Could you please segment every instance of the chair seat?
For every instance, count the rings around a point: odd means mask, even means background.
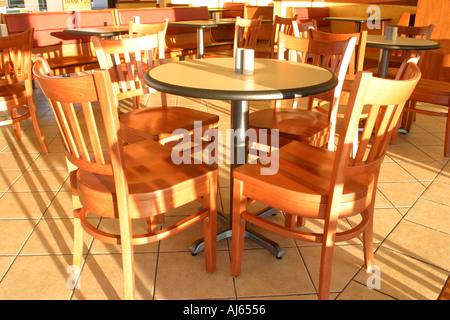
[[[194,129],[194,124],[193,120],[202,122],[202,126],[217,124],[220,116],[192,109],[180,107],[169,107],[165,108],[157,107],[150,107],[141,109],[133,110],[122,115],[120,119],[121,123],[124,127],[125,135],[127,135],[126,131],[128,130],[129,134],[133,134],[146,139],[151,139],[157,141],[170,137],[173,131],[177,129],[183,128],[190,131]]]
[[[313,143],[322,139],[325,137],[324,141],[328,141],[328,137],[331,124],[327,116],[320,113],[296,109],[278,108],[271,109],[266,109],[253,112],[249,114],[249,127],[259,129],[279,129],[279,136],[285,138],[292,140],[296,140],[307,143]]]
[[[335,152],[294,141],[279,149],[279,165],[278,172],[273,175],[260,175],[259,173],[263,165],[250,163],[233,170],[233,178],[244,181],[243,192],[247,197],[293,215],[298,214],[308,218],[324,218],[330,185],[332,171],[335,158]],[[339,217],[351,216],[359,213],[368,207],[372,196],[374,177],[372,173],[353,177],[345,182],[344,193],[341,204]],[[301,201],[301,208],[296,205]]]
[[[420,101],[446,106],[450,106],[450,82],[446,82],[427,79],[421,79],[415,89],[410,99]]]
[[[174,164],[171,158],[171,149],[163,146],[156,142],[149,140],[144,140],[139,142],[124,146],[126,169],[125,173],[128,181],[130,218],[135,219],[160,214],[184,204],[198,199],[200,195],[208,194],[208,179],[218,174],[217,166],[202,164]],[[85,209],[103,217],[117,218],[117,208],[113,177],[109,175],[101,175],[79,169],[77,173],[78,189],[80,200]],[[195,185],[197,189],[188,188],[189,185]]]
[[[0,86],[0,102],[3,103],[7,103],[11,102],[19,105],[18,100],[19,99],[26,99],[26,90],[24,85],[17,83],[15,84],[3,86]]]

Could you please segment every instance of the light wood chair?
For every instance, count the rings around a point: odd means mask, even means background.
[[[16,141],[22,141],[22,134],[20,124],[21,121],[31,118],[33,128],[42,149],[45,154],[50,153],[39,123],[33,96],[33,92],[31,66],[31,58],[33,42],[33,29],[31,28],[24,32],[16,35],[0,37],[0,111],[8,114],[0,119],[0,126],[12,125]]]
[[[244,8],[244,14],[243,18],[249,20],[255,20],[261,17],[268,20],[274,20],[274,6],[260,6],[246,5]],[[264,42],[267,44],[271,40],[272,28],[271,24],[262,24],[258,32],[257,39]]]
[[[281,101],[276,101],[275,108],[259,110],[249,114],[249,127],[256,129],[279,129],[280,145],[291,140],[296,140],[317,146],[330,145],[334,147],[334,133],[336,122],[336,114],[340,93],[345,76],[355,44],[356,38],[343,41],[335,41],[331,42],[299,38],[293,36],[280,33],[278,47],[278,60],[285,60],[285,50],[289,52],[288,60],[305,63],[309,55],[311,58],[308,62],[321,67],[328,68],[338,76],[338,84],[334,90],[328,92],[332,106],[329,117],[318,112],[309,110],[303,110],[296,108],[281,108]]]
[[[161,106],[153,106],[146,108],[140,108],[140,95],[156,92],[145,84],[144,77],[145,73],[154,67],[154,60],[164,64],[164,45],[161,31],[155,31],[155,34],[140,37],[114,40],[103,39],[98,37],[92,37],[93,44],[101,67],[110,71],[115,91],[119,100],[133,97],[134,110],[124,113],[121,117],[121,122],[124,127],[126,137],[131,142],[143,139],[151,139],[165,144],[174,142],[172,135],[174,130],[183,128],[193,132],[195,120],[202,123],[202,132],[209,129],[218,127],[219,116],[198,110],[182,107],[168,107],[166,93],[161,93]],[[156,49],[157,55],[152,55]]]
[[[375,196],[380,167],[384,157],[389,139],[401,114],[403,106],[410,96],[420,77],[420,71],[415,64],[410,64],[403,80],[380,79],[367,72],[359,72],[356,76],[341,128],[336,151],[331,151],[295,141],[279,149],[278,155],[271,154],[272,159],[278,159],[278,166],[273,175],[261,175],[261,169],[266,166],[258,163],[247,164],[235,169],[233,175],[232,241],[231,254],[231,275],[235,277],[240,275],[243,255],[244,233],[247,222],[283,236],[302,241],[322,243],[322,250],[320,264],[318,292],[319,299],[329,299],[333,252],[335,243],[349,240],[361,234],[364,246],[365,267],[369,269],[374,265],[373,244],[373,220]],[[285,225],[281,225],[248,212],[246,207],[250,200],[259,202],[287,213]],[[362,109],[369,104],[371,109],[360,138],[359,147],[355,157],[352,156],[353,142],[357,132]],[[294,217],[313,219],[315,225],[323,223],[322,232],[309,232],[305,229],[299,230],[294,227]],[[338,221],[355,215],[362,215],[358,223],[337,233]]]
[[[60,131],[69,170],[74,212],[74,250],[73,265],[81,268],[83,249],[83,230],[101,242],[121,245],[124,280],[124,298],[129,299],[135,298],[134,263],[133,246],[159,241],[174,235],[203,220],[204,227],[206,270],[212,274],[216,269],[216,256],[217,210],[216,206],[218,166],[199,164],[174,164],[171,158],[171,149],[151,140],[145,140],[133,144],[123,145],[116,96],[107,70],[96,70],[90,74],[65,78],[48,76],[49,70],[43,60],[37,60],[34,65],[33,72],[43,92],[49,101]],[[163,229],[159,229],[155,223],[160,216],[173,209],[197,200],[201,201],[203,209]],[[91,224],[86,217],[88,213],[117,222],[120,233],[112,233]],[[133,233],[132,222],[142,218],[149,232],[142,234]]]

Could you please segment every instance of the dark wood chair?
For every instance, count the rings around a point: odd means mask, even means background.
[[[307,62],[322,67],[328,68],[336,74],[339,82],[335,89],[327,93],[332,104],[330,116],[326,116],[318,112],[310,110],[303,110],[296,108],[282,108],[279,100],[273,109],[266,109],[260,110],[250,113],[249,118],[249,127],[256,129],[279,129],[280,144],[296,140],[318,146],[322,146],[328,144],[334,147],[335,110],[337,109],[340,93],[345,76],[355,44],[356,39],[329,42],[323,41],[300,38],[286,34],[280,33],[278,47],[278,59],[283,60],[287,57],[285,50],[289,53],[287,58],[292,61]]]
[[[201,164],[185,164],[175,165],[171,158],[171,150],[155,141],[145,140],[124,146],[119,120],[117,99],[107,70],[96,70],[90,74],[71,77],[53,77],[48,75],[50,70],[43,60],[37,59],[34,65],[33,72],[43,92],[49,101],[60,131],[69,170],[74,213],[74,249],[73,266],[81,267],[83,251],[83,230],[95,238],[109,244],[121,245],[124,280],[124,297],[132,300],[135,296],[134,263],[133,246],[160,241],[176,234],[198,222],[203,221],[204,227],[206,270],[211,273],[216,271],[217,198],[217,166]],[[202,206],[201,210],[163,229],[157,228],[156,221],[168,211],[194,201],[199,201]],[[101,217],[113,219],[118,223],[120,232],[116,234],[109,233],[92,224],[86,217],[88,213]],[[148,227],[148,232],[144,234],[133,234],[132,221],[143,218]]]
[[[353,37],[357,38],[355,46],[342,87],[342,89],[339,100],[339,104],[347,105],[349,96],[356,73],[363,70],[364,59],[366,47],[367,35],[367,31],[363,31],[356,33],[330,33],[319,31],[313,29],[308,31],[310,39],[325,41],[340,41],[350,39]],[[331,96],[322,94],[315,96],[309,98],[308,108],[310,111],[313,107],[318,110],[326,114],[330,114],[330,109],[324,106],[322,102],[323,101],[330,103],[329,97]],[[342,118],[343,116],[343,112],[338,111],[335,117]],[[315,107],[314,103],[315,98],[318,102]]]
[[[257,47],[255,53],[255,58],[266,58],[277,59],[277,51],[278,37],[279,31],[290,35],[294,34],[293,22],[295,22],[297,17],[296,16],[292,18],[286,18],[276,15],[272,24],[272,28],[270,44],[268,47]]]
[[[336,150],[332,151],[295,141],[281,148],[277,151],[278,169],[273,175],[261,175],[261,170],[265,165],[254,163],[241,166],[233,171],[232,247],[231,252],[231,276],[238,277],[241,272],[246,222],[295,240],[322,243],[319,278],[318,293],[319,299],[328,299],[330,286],[333,255],[335,243],[348,240],[362,234],[366,269],[374,266],[373,243],[373,218],[375,197],[380,167],[385,155],[386,147],[400,117],[404,104],[409,98],[421,75],[417,65],[411,63],[402,80],[379,79],[367,72],[359,72],[356,76],[342,123]],[[249,200],[259,202],[273,208],[286,212],[285,225],[278,224],[246,211]],[[324,221],[322,233],[312,233],[294,228],[294,218]],[[358,127],[363,107],[370,105],[370,111],[360,136],[360,142],[355,156],[353,156],[353,143]],[[361,214],[360,223],[343,231],[337,232],[338,220]]]
[[[152,69],[156,60],[164,64],[164,45],[161,39],[162,32],[155,30],[155,34],[139,37],[113,40],[103,39],[96,37],[92,39],[101,69],[109,69],[118,100],[134,98],[134,110],[124,113],[121,117],[121,124],[123,125],[126,137],[131,142],[142,139],[150,139],[165,144],[174,142],[172,135],[173,130],[182,128],[193,132],[196,121],[201,123],[203,132],[209,129],[218,127],[219,116],[205,112],[180,106],[174,107],[168,107],[166,93],[161,93],[161,106],[153,106],[141,109],[139,100],[141,95],[156,92],[145,84],[144,76],[146,72]],[[152,56],[156,49],[158,55]]]
[[[31,28],[22,33],[14,35],[0,37],[0,111],[8,113],[7,118],[0,119],[0,126],[12,125],[16,141],[22,141],[22,134],[20,124],[21,121],[31,118],[33,128],[42,149],[45,154],[50,153],[39,123],[33,96],[33,92],[31,66],[31,58],[33,43],[33,29]]]

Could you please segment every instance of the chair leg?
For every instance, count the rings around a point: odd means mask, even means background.
[[[28,107],[34,130],[42,149],[45,154],[49,154],[49,150],[47,145],[45,141],[45,139],[38,121],[35,104],[32,95],[32,82],[31,80],[29,81],[25,81],[26,91],[27,93],[31,93],[28,96]]]
[[[449,157],[450,155],[450,105],[448,106],[449,110],[447,112],[446,126],[444,142],[444,157]]]
[[[132,98],[133,102],[133,109],[140,109],[140,96],[135,96]]]
[[[135,296],[135,280],[134,257],[134,251],[132,243],[132,231],[131,220],[128,218],[127,213],[123,214],[121,214],[119,210],[120,239],[121,243],[122,255],[123,274],[124,286],[125,300],[134,300]],[[120,203],[118,206],[120,207]]]
[[[335,238],[337,226],[337,217],[332,217],[325,221],[322,244],[319,276],[318,299],[321,300],[328,300],[329,296],[331,277],[333,255],[335,242]]]
[[[22,141],[22,136],[20,128],[20,122],[15,122],[11,125],[13,126],[14,136],[17,142],[18,141]],[[10,109],[11,117],[13,119],[17,117],[18,117],[18,112],[16,108],[12,108],[14,109]]]
[[[234,180],[233,189],[233,201],[232,224],[232,235],[231,258],[231,276],[236,277],[240,275],[241,270],[242,260],[244,245],[244,239],[246,222],[242,220],[241,214],[246,208],[246,198],[242,196],[242,184],[239,180]]]
[[[408,112],[408,115],[405,129],[406,129],[407,132],[410,132],[411,127],[415,114],[414,112]],[[414,109],[416,104],[416,102],[415,101],[411,101],[409,105],[410,109]]]
[[[215,177],[210,180],[210,187],[209,200],[205,196],[203,205],[209,207],[209,215],[204,221],[204,248],[206,264],[206,268],[207,272],[212,273],[216,272],[217,246],[217,178]]]
[[[83,245],[83,240],[84,230],[83,230],[79,216],[81,214],[85,214],[81,211],[85,209],[76,209],[78,210],[74,210],[74,246],[73,261],[73,265],[78,267],[79,268],[80,268],[82,263]]]
[[[364,232],[363,233],[363,242],[364,254],[364,258],[366,269],[368,269],[374,265],[374,257],[373,236],[373,214],[374,210],[372,205],[368,210],[367,208],[367,214],[369,214],[369,222]]]

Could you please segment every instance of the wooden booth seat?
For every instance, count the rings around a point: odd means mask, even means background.
[[[128,25],[129,21],[133,20],[133,16],[139,16],[141,23],[161,23],[165,18],[169,19],[169,22],[195,20],[209,20],[209,15],[208,8],[204,6],[202,7],[181,7],[159,8],[123,9],[116,9],[116,21],[117,25]],[[197,50],[197,33],[196,28],[168,26],[165,40],[166,57],[173,57],[183,55],[195,54]],[[218,42],[214,41],[211,35],[211,29],[204,29],[204,40],[205,52],[217,50],[223,50],[225,46],[232,47],[232,42]]]
[[[33,45],[33,54],[40,54],[45,57],[55,74],[60,74],[85,70],[98,67],[97,59],[94,52],[91,41],[90,36],[82,36],[69,34],[63,32],[64,29],[76,27],[88,27],[111,26],[115,25],[114,10],[93,10],[91,11],[63,12],[42,12],[20,13],[6,14],[2,15],[2,21],[6,25],[9,35],[13,35],[23,32],[29,28],[34,28]]]
[[[324,18],[330,16],[329,7],[293,7],[291,11],[292,17],[297,15],[297,23],[300,23],[312,20],[316,20],[318,29],[320,31],[327,32],[331,32],[330,24],[330,20],[324,20]]]

